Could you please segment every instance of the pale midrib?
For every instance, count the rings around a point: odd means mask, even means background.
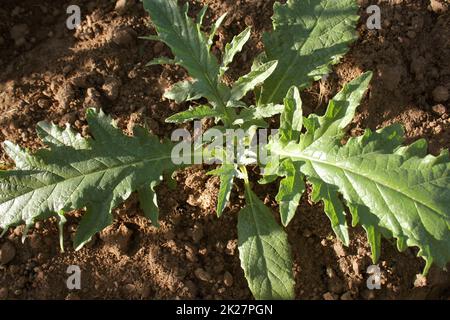
[[[415,198],[403,190],[379,181],[378,180],[350,169],[350,168],[346,167],[343,163],[334,163],[326,161],[320,160],[316,158],[306,155],[302,153],[296,153],[294,154],[286,152],[283,152],[283,150],[279,150],[278,154],[283,156],[294,157],[299,159],[313,162],[333,167],[339,170],[344,170],[368,180],[380,185],[391,190],[396,193],[400,193],[401,194],[412,201],[413,203],[417,202],[435,212],[441,217],[445,214],[441,212],[441,211],[437,209],[432,207],[432,205],[426,203],[420,200]]]
[[[45,189],[49,187],[58,185],[58,184],[70,182],[72,180],[78,179],[82,176],[83,180],[87,177],[98,174],[105,173],[110,170],[113,170],[145,163],[150,162],[162,160],[171,159],[171,156],[165,156],[163,157],[146,159],[120,165],[114,166],[99,170],[90,172],[86,174],[80,174],[69,178],[58,181],[54,183],[48,184],[35,189],[33,189],[19,195],[16,195],[12,198],[2,203],[6,203],[10,201],[13,201],[18,198],[29,194],[34,193],[42,189]],[[38,170],[41,172],[45,173],[45,170]],[[62,178],[61,176],[57,175],[58,176]]]

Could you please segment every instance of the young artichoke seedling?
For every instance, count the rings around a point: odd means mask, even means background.
[[[258,299],[294,299],[294,280],[290,248],[285,229],[296,213],[307,181],[312,187],[312,200],[323,202],[325,212],[337,237],[347,246],[349,242],[345,205],[350,212],[353,226],[360,225],[366,230],[374,263],[380,258],[381,236],[396,239],[400,252],[409,247],[419,247],[419,255],[426,260],[425,274],[433,263],[443,267],[450,261],[450,161],[448,151],[444,151],[438,156],[427,155],[427,141],[419,140],[408,146],[403,146],[404,132],[399,124],[374,132],[368,129],[362,136],[349,138],[345,144],[346,128],[351,122],[372,78],[371,72],[364,73],[349,83],[331,100],[324,115],[303,115],[300,91],[330,72],[330,66],[338,62],[356,37],[355,28],[358,18],[356,0],[289,0],[284,4],[274,3],[273,31],[264,35],[265,52],[257,57],[250,72],[229,86],[222,80],[230,64],[252,35],[249,27],[226,45],[220,62],[211,52],[215,35],[226,16],[221,16],[207,35],[201,28],[207,8],[203,8],[194,20],[189,17],[187,4],[180,9],[175,0],[142,0],[158,33],[144,38],[154,41],[163,41],[172,51],[174,58],[157,58],[148,64],[176,64],[186,69],[191,79],[178,82],[164,94],[179,103],[189,101],[193,106],[168,118],[166,122],[179,123],[213,117],[217,134],[193,150],[193,158],[198,154],[207,161],[218,160],[219,166],[210,173],[220,177],[217,210],[219,218],[226,208],[234,182],[238,179],[244,180],[246,205],[238,214],[239,257],[252,294]],[[157,199],[154,189],[162,179],[182,166],[180,159],[174,159],[174,143],[151,136],[144,128],[136,127],[133,137],[125,136],[103,112],[89,109],[86,113],[92,138],[83,138],[68,127],[63,130],[52,124],[40,123],[37,131],[47,147],[32,154],[9,142],[4,143],[5,151],[15,161],[16,169],[0,171],[0,226],[5,234],[9,227],[22,223],[31,226],[35,221],[54,216],[59,217],[61,233],[65,212],[86,207],[74,240],[74,245],[78,250],[95,234],[113,222],[111,210],[137,190],[142,208],[154,225],[158,225]],[[231,130],[246,129],[253,137],[258,129],[267,127],[266,119],[280,114],[280,126],[267,145],[268,162],[253,154],[240,157],[222,143]],[[272,183],[279,179],[279,191],[276,195],[282,226],[278,224],[272,212],[253,192],[247,170],[247,166],[259,166],[264,173],[259,183]],[[250,105],[241,100],[250,92],[254,92],[255,102]],[[250,148],[251,138],[240,142]],[[201,98],[207,103],[193,104]]]

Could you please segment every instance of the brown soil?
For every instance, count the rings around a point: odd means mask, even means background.
[[[65,253],[59,251],[57,225],[52,219],[37,224],[23,245],[20,240],[24,227],[12,228],[0,242],[13,258],[10,262],[0,267],[0,299],[76,299],[80,298],[169,299],[179,298],[246,299],[251,297],[241,270],[236,247],[236,215],[242,205],[242,188],[238,185],[233,192],[232,202],[221,219],[216,218],[214,212],[218,182],[217,178],[204,175],[208,168],[197,166],[176,173],[178,185],[174,192],[163,185],[158,190],[161,212],[161,229],[155,229],[144,219],[134,196],[115,211],[115,224],[99,235],[85,248],[78,252],[71,250],[71,239],[82,211],[72,213],[66,226]],[[161,136],[169,136],[174,126],[163,123],[166,117],[187,107],[160,98],[165,88],[185,76],[183,71],[169,66],[145,68],[145,63],[157,56],[171,54],[163,44],[137,39],[152,32],[148,19],[139,2],[130,0],[124,11],[118,12],[113,1],[49,0],[27,0],[21,1],[4,0],[0,9],[0,140],[11,140],[33,150],[41,145],[34,132],[38,121],[45,120],[61,124],[69,122],[79,131],[87,135],[84,113],[86,105],[97,105],[119,120],[119,125],[127,131],[134,123],[146,123],[152,132]],[[409,141],[424,137],[429,140],[432,154],[449,147],[450,31],[450,13],[447,2],[438,0],[392,0],[362,1],[358,41],[329,77],[303,93],[307,111],[323,112],[326,102],[343,84],[365,70],[374,70],[376,77],[352,127],[352,134],[360,134],[365,126],[374,129],[396,122],[404,124]],[[384,241],[380,264],[382,271],[382,290],[372,291],[366,290],[367,268],[371,263],[368,245],[361,227],[351,230],[351,247],[345,248],[336,240],[320,205],[312,205],[306,195],[295,219],[288,228],[295,263],[296,297],[300,299],[374,299],[431,298],[446,299],[450,298],[450,274],[436,268],[431,269],[426,286],[413,286],[424,265],[423,261],[415,257],[417,250],[411,249],[399,254],[391,241]],[[193,14],[200,9],[200,2],[210,5],[205,25],[227,10],[230,14],[214,46],[218,50],[237,33],[249,25],[253,26],[252,42],[234,64],[230,80],[249,69],[256,48],[262,50],[261,33],[271,28],[272,0],[190,0]],[[365,7],[375,3],[381,7],[383,28],[377,32],[365,28]],[[65,27],[66,9],[69,4],[81,5],[83,18],[82,28],[74,33]],[[68,265],[80,265],[82,272],[82,290],[70,292],[66,286]],[[275,201],[276,185],[260,186],[255,184],[256,193],[277,213]],[[0,161],[9,164],[10,160],[0,150]]]

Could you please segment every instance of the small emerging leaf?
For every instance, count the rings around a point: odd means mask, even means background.
[[[243,98],[248,92],[252,90],[257,86],[265,81],[272,73],[276,69],[278,62],[276,61],[270,61],[260,66],[253,70],[248,74],[238,79],[234,85],[231,91],[231,100],[239,100]]]
[[[334,137],[339,138],[343,136],[345,132],[344,130],[351,122],[359,105],[367,90],[372,77],[372,72],[365,72],[365,73],[346,84],[338,94],[329,102],[327,110],[324,116],[319,117],[313,113],[309,117],[304,119],[304,125],[308,132],[302,137],[301,144],[302,148],[305,148],[315,141],[322,137]]]
[[[309,180],[313,187],[312,200],[316,202],[323,200],[324,206],[324,210],[327,216],[330,220],[332,228],[338,239],[342,241],[345,246],[348,246],[350,242],[347,223],[345,218],[346,214],[342,202],[339,198],[337,189],[319,180],[310,177]]]
[[[188,110],[173,115],[166,119],[167,124],[168,123],[181,123],[188,122],[193,120],[207,118],[220,116],[217,111],[206,105],[196,107],[192,107]]]
[[[283,143],[287,143],[293,141],[298,141],[303,125],[302,102],[300,98],[300,93],[296,87],[292,87],[289,91],[284,101],[284,110],[282,113],[280,120],[280,130],[279,128],[280,141]]]
[[[215,37],[218,30],[225,19],[227,15],[227,13],[224,13],[224,14],[220,16],[214,24],[209,36],[208,43],[208,49],[210,49],[213,43],[214,37]]]
[[[164,97],[168,99],[174,100],[178,103],[200,99],[201,95],[194,90],[196,90],[193,83],[191,81],[185,80],[174,84],[171,88],[164,93]]]
[[[222,215],[223,211],[228,203],[230,197],[234,179],[238,174],[238,172],[235,164],[223,164],[221,167],[215,170],[208,172],[208,174],[214,175],[218,175],[220,178],[220,186],[218,196],[217,209],[216,211],[219,218]]]
[[[249,39],[251,34],[251,27],[247,27],[243,32],[238,35],[234,37],[231,43],[226,44],[222,63],[220,69],[220,76],[223,76],[228,69],[228,65],[232,62],[236,54],[242,51],[243,48]]]
[[[196,23],[201,26],[203,24],[203,20],[208,9],[208,5],[206,5],[202,7],[197,16],[197,18]]]
[[[233,124],[242,126],[243,129],[251,125],[255,125],[258,127],[264,128],[267,127],[267,123],[263,119],[272,117],[273,116],[282,113],[284,106],[282,105],[276,105],[270,104],[270,105],[246,108],[241,111],[239,115],[236,116],[236,119]]]
[[[173,65],[177,64],[177,62],[176,60],[165,57],[157,57],[146,64],[146,66],[159,65],[167,64],[169,65]]]
[[[280,183],[279,191],[276,197],[276,201],[278,202],[280,209],[280,213],[282,224],[285,226],[287,226],[294,216],[300,202],[301,197],[305,190],[304,176],[299,169],[299,163],[295,163],[288,159],[283,161],[281,171],[285,178],[282,179]]]
[[[143,211],[145,215],[152,223],[155,227],[159,228],[159,214],[157,196],[155,192],[155,188],[160,181],[154,181],[147,185],[142,187],[138,190],[140,206]]]
[[[176,0],[143,0],[144,8],[150,14],[151,20],[157,31],[159,40],[167,44],[171,49],[178,63],[186,69],[191,77],[196,80],[193,85],[195,96],[204,97],[217,104],[221,103],[225,88],[221,87],[218,82],[219,66],[217,59],[210,51],[210,46],[199,24],[195,23],[187,14],[187,5],[182,11],[178,8]],[[179,101],[184,101],[180,97]]]

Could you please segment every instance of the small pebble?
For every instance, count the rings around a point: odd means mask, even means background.
[[[192,231],[192,238],[194,243],[199,243],[200,241],[203,237],[204,233],[203,234],[203,229],[201,225],[195,225]]]
[[[335,294],[334,296],[331,292],[325,292],[327,293],[323,294],[323,296],[322,296],[324,300],[329,300],[327,301],[336,300]]]
[[[39,107],[44,109],[48,108],[51,104],[51,103],[48,99],[42,98],[38,100],[37,103]]]
[[[8,298],[8,289],[5,287],[1,287],[0,290],[0,300],[4,300]]]
[[[416,36],[416,32],[415,32],[411,30],[407,32],[407,36],[411,39],[414,39]]]
[[[362,299],[371,300],[375,299],[375,292],[373,290],[369,290],[368,289],[364,290],[361,294]]]
[[[305,229],[303,232],[303,236],[306,238],[308,238],[312,236],[312,232],[308,229]]]
[[[227,255],[234,255],[237,245],[237,241],[235,240],[229,240],[227,243],[226,247],[225,252]]]
[[[102,89],[105,95],[109,100],[113,101],[117,99],[119,95],[120,91],[121,83],[120,79],[118,79],[113,77],[109,77],[105,79],[105,83],[103,84]]]
[[[0,265],[5,265],[12,261],[14,258],[16,254],[16,250],[14,246],[11,242],[7,241],[0,247]]]
[[[86,97],[84,103],[86,107],[101,107],[101,96],[99,92],[94,88],[88,88],[86,92]]]
[[[350,291],[346,292],[343,294],[342,295],[340,298],[342,300],[353,300],[353,299],[352,295]]]
[[[136,291],[136,286],[133,284],[126,284],[124,287],[124,291],[129,294],[134,294]]]
[[[202,281],[209,282],[211,279],[210,275],[205,270],[201,268],[197,268],[194,272],[195,276],[200,280]]]
[[[121,28],[114,31],[112,35],[112,41],[119,46],[124,47],[129,47],[134,43],[137,36],[136,32],[131,28],[129,27],[125,27],[127,28]]]
[[[447,88],[443,86],[438,86],[433,90],[432,94],[434,101],[438,103],[445,102],[447,101],[449,97],[449,93]]]
[[[234,281],[233,278],[233,277],[230,272],[226,271],[224,274],[224,283],[227,287],[231,287],[232,286]]]
[[[115,5],[115,9],[114,10],[120,14],[124,14],[127,10],[130,4],[130,0],[118,0]]]
[[[88,75],[84,74],[75,77],[70,80],[70,83],[74,86],[78,88],[89,88],[90,84],[89,82]]]
[[[446,107],[445,106],[441,104],[438,104],[432,107],[433,112],[434,112],[439,115],[441,116],[445,114],[446,113],[447,113]]]
[[[434,12],[439,14],[442,13],[446,12],[448,9],[448,8],[444,3],[443,1],[437,0],[430,0],[430,6],[429,8]]]
[[[54,98],[59,102],[61,109],[66,109],[69,105],[71,100],[74,98],[75,92],[73,88],[70,84],[66,84],[62,86],[61,86],[58,91]]]
[[[326,269],[326,273],[329,278],[332,279],[336,277],[336,273],[335,272],[331,267],[327,267]]]
[[[421,274],[417,274],[414,283],[414,287],[418,288],[427,286],[427,278]]]

